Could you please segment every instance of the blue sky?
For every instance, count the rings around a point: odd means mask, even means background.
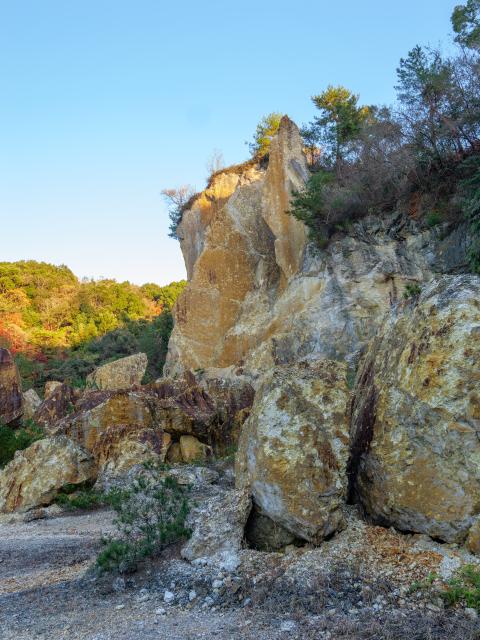
[[[400,57],[416,44],[450,45],[449,18],[456,0],[354,1],[289,1],[197,2],[150,0],[0,0],[0,260],[36,259],[69,266],[79,277],[108,277],[140,283],[151,281],[165,283],[185,276],[178,242],[167,238],[167,217],[160,193],[163,188],[189,183],[201,189],[205,184],[207,160],[215,148],[221,150],[228,164],[242,161],[249,154],[245,145],[261,116],[275,110],[287,113],[300,124],[314,116],[310,97],[330,84],[342,84],[360,94],[363,103],[393,103],[395,70]]]

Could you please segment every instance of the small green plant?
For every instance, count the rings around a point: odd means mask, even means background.
[[[416,283],[408,283],[405,288],[403,295],[404,299],[407,300],[416,298],[420,295],[421,291],[421,286]]]
[[[438,578],[437,574],[433,573],[429,573],[425,579],[421,581],[414,581],[408,590],[408,594],[412,594],[420,590],[424,590],[432,587],[434,581]]]
[[[116,512],[115,523],[119,533],[118,537],[104,540],[104,548],[97,558],[96,565],[101,572],[123,572],[133,571],[142,559],[155,556],[165,547],[188,536],[190,532],[186,526],[186,520],[189,510],[188,492],[190,488],[181,485],[172,477],[164,475],[164,467],[150,465],[133,482],[129,489],[115,489],[107,495],[107,500]]]
[[[27,448],[36,441],[44,437],[45,435],[43,430],[31,420],[27,420],[22,427],[17,429],[13,429],[6,425],[0,424],[0,468],[9,463],[13,458],[17,450],[22,450]]]
[[[445,599],[446,603],[452,606],[458,603],[463,604],[480,612],[480,566],[469,564],[462,567],[452,579],[448,582],[446,590],[442,593],[442,597]]]
[[[89,486],[81,487],[69,484],[63,487],[61,493],[60,491],[55,500],[56,503],[67,508],[75,510],[85,510],[94,509],[105,505],[107,501],[105,494],[94,490]]]
[[[442,222],[442,218],[441,214],[437,211],[432,211],[426,216],[425,221],[428,227],[432,228],[436,226]]]

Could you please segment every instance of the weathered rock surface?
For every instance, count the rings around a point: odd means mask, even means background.
[[[45,385],[44,392],[44,399],[48,398],[54,393],[57,388],[61,387],[63,383],[59,381],[47,381]]]
[[[101,390],[113,390],[126,389],[133,386],[140,385],[145,374],[148,363],[148,359],[145,353],[139,353],[119,359],[101,366],[87,376],[87,386]]]
[[[231,491],[220,492],[195,507],[188,518],[187,524],[192,530],[191,537],[181,551],[182,556],[187,560],[213,565],[231,571],[236,569],[240,561],[238,555],[242,545],[245,527],[251,507],[251,502],[248,491],[242,490],[229,490]]]
[[[49,433],[67,435],[91,452],[105,451],[100,456],[104,462],[110,454],[122,448],[121,441],[125,436],[129,443],[128,447],[141,449],[152,446],[154,452],[160,447],[164,459],[171,437],[175,440],[170,461],[184,460],[179,443],[183,436],[191,436],[193,440],[186,439],[184,447],[186,459],[190,459],[187,443],[195,443],[195,457],[204,458],[207,445],[220,453],[236,441],[241,424],[246,418],[253,399],[253,388],[247,383],[237,381],[231,384],[215,380],[204,380],[200,385],[190,373],[185,379],[173,380],[163,379],[157,383],[127,390],[87,392],[75,402],[60,420],[52,421],[49,413],[42,422],[49,424]],[[53,396],[44,402],[35,415],[40,422],[48,407],[55,400]],[[124,459],[134,460],[133,448],[131,456],[125,454]],[[156,443],[150,438],[151,432],[155,432]],[[114,458],[119,459],[116,452]]]
[[[206,459],[208,455],[208,446],[198,440],[195,436],[189,435],[185,435],[180,437],[179,443],[182,462],[191,463],[197,461],[202,461]]]
[[[287,213],[291,191],[300,188],[308,175],[298,129],[285,117],[272,144],[267,171],[252,173],[250,166],[232,193],[228,188],[216,202],[214,191],[201,195],[208,203],[208,213],[203,219],[195,208],[185,211],[182,221],[182,248],[190,282],[175,306],[175,327],[170,341],[165,373],[170,376],[191,369],[218,368],[255,377],[278,364],[290,364],[306,358],[344,359],[355,364],[360,350],[375,334],[385,314],[401,298],[406,284],[428,282],[435,273],[454,273],[465,269],[466,240],[464,227],[425,229],[415,220],[400,214],[366,218],[353,225],[351,232],[334,236],[326,249],[315,251],[307,244],[304,226]]]
[[[4,512],[23,511],[36,507],[49,504],[64,485],[69,484],[77,484],[96,479],[96,468],[92,456],[65,436],[55,437],[37,441],[25,450],[17,451],[14,458],[0,473],[0,511]]]
[[[23,393],[23,415],[24,419],[31,419],[42,402],[36,391],[32,388],[33,389],[29,389]]]
[[[39,425],[45,428],[49,432],[59,420],[74,413],[76,405],[82,393],[67,384],[59,383],[55,383],[43,402],[37,408],[33,416],[33,420]]]
[[[22,415],[23,407],[21,381],[18,369],[11,353],[6,349],[0,347],[0,421],[7,424],[12,422]]]
[[[317,543],[343,527],[342,509],[347,493],[346,470],[349,452],[347,405],[349,401],[345,364],[332,361],[318,361],[294,366],[280,366],[267,373],[260,381],[251,414],[242,430],[236,462],[236,480],[238,488],[249,488],[255,503],[265,515],[298,537]]]
[[[135,465],[143,462],[152,461],[164,462],[171,442],[171,435],[157,429],[145,428],[141,425],[129,424],[127,425],[114,425],[103,431],[94,444],[91,450],[100,473],[109,473],[122,474]]]
[[[370,346],[362,362],[357,380],[352,419],[352,460],[350,466],[352,488],[370,515],[383,524],[393,525],[402,530],[421,532],[448,542],[463,542],[480,511],[480,360],[480,279],[475,276],[445,276],[425,287],[418,299],[401,305],[391,316]]]

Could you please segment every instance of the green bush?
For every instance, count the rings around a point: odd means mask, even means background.
[[[94,490],[90,487],[85,487],[81,488],[77,485],[66,485],[56,497],[55,502],[67,508],[74,510],[86,510],[98,508],[108,503],[105,494]]]
[[[463,566],[458,572],[456,576],[448,582],[446,590],[442,595],[448,605],[453,605],[459,603],[463,604],[468,607],[473,608],[480,612],[480,567],[472,564]]]
[[[442,219],[442,218],[441,214],[437,211],[432,211],[426,216],[425,221],[427,225],[427,226],[431,228],[436,226],[441,223]]]
[[[3,467],[12,460],[17,450],[22,450],[27,448],[34,442],[44,437],[44,433],[42,429],[36,425],[31,421],[27,421],[23,427],[18,429],[13,429],[8,426],[0,424],[0,468]]]
[[[189,531],[186,526],[186,519],[189,511],[188,488],[181,485],[171,477],[161,477],[164,467],[151,465],[134,481],[129,489],[116,489],[110,492],[106,498],[116,513],[115,523],[119,533],[119,537],[104,540],[105,547],[97,558],[96,565],[101,572],[117,571],[121,573],[134,570],[141,559],[156,556],[164,547],[189,536]]]
[[[403,296],[405,300],[416,298],[420,295],[421,291],[421,287],[417,283],[411,284],[413,283],[408,283],[405,288],[404,293],[403,291]]]

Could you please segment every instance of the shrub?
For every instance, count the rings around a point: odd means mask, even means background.
[[[272,139],[277,133],[283,114],[278,112],[272,112],[261,119],[257,126],[254,136],[253,142],[249,143],[247,142],[251,155],[258,160],[267,156],[269,152]]]
[[[421,286],[416,283],[408,283],[405,288],[403,295],[404,299],[406,300],[416,298],[420,295],[421,291]]]
[[[427,215],[425,220],[428,227],[434,227],[441,223],[442,219],[442,218],[441,214],[437,211],[432,211]]]
[[[457,573],[455,577],[448,582],[447,587],[442,596],[449,605],[460,603],[466,606],[480,611],[480,566],[468,564],[461,568]]]
[[[104,540],[105,547],[98,557],[96,563],[99,570],[125,572],[134,570],[138,562],[147,557],[156,556],[164,547],[189,536],[189,531],[186,526],[186,520],[189,510],[188,494],[190,489],[181,485],[174,479],[168,476],[162,477],[163,466],[150,465],[133,482],[129,489],[113,489],[106,498],[116,513],[115,523],[119,532],[119,537]]]
[[[63,487],[56,497],[55,502],[67,508],[75,510],[79,509],[84,510],[97,508],[106,504],[107,500],[105,494],[94,490],[90,487],[81,487],[69,484]]]
[[[0,467],[3,467],[12,460],[17,450],[22,450],[27,448],[34,442],[44,437],[44,433],[41,428],[31,421],[27,421],[23,427],[18,429],[13,429],[5,425],[0,425]]]

